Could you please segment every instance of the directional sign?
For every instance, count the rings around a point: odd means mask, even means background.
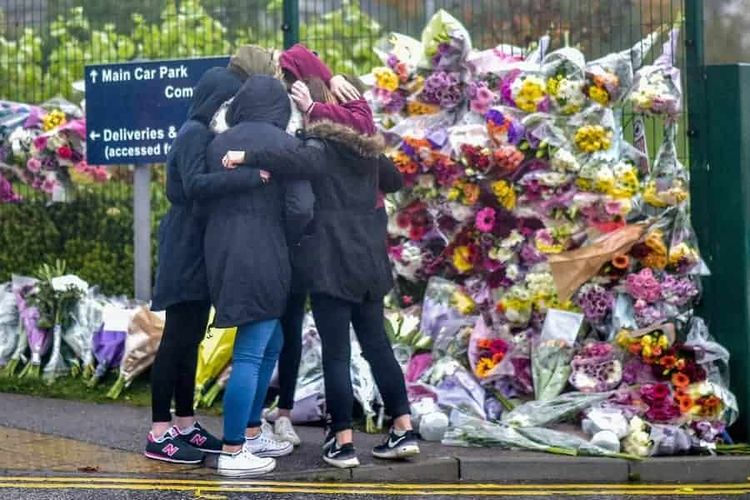
[[[227,66],[229,57],[206,58],[125,63],[86,66],[86,93],[87,161],[93,165],[158,163],[164,162],[174,137],[187,116],[194,87],[205,71],[216,66]]]

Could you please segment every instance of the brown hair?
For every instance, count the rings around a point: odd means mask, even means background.
[[[314,102],[328,104],[337,102],[335,98],[324,81],[319,78],[306,78],[304,81],[310,91],[311,96]]]
[[[350,74],[343,74],[344,78],[351,84],[355,87],[360,94],[363,95],[367,89],[366,85],[362,81],[358,76]]]

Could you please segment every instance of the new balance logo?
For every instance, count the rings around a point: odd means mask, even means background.
[[[207,437],[203,436],[199,434],[195,434],[190,440],[189,442],[194,445],[198,447],[202,447],[207,440]]]
[[[174,446],[172,443],[168,443],[162,450],[162,452],[171,458],[172,457],[179,451],[179,447]]]

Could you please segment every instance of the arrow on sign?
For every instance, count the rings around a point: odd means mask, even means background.
[[[90,72],[90,76],[92,83],[96,84],[96,79],[98,75],[98,72],[95,70],[91,70]]]
[[[92,130],[89,136],[92,141],[96,141],[100,136],[102,135]]]

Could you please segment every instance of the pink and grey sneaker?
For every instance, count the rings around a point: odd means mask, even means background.
[[[214,436],[206,430],[196,421],[190,429],[178,430],[178,438],[202,452],[208,454],[219,454],[222,450],[222,441]]]
[[[200,464],[204,459],[204,453],[198,449],[188,444],[179,437],[179,433],[175,428],[171,428],[167,433],[162,436],[157,438],[150,431],[144,454],[147,458],[160,461],[178,464]]]

